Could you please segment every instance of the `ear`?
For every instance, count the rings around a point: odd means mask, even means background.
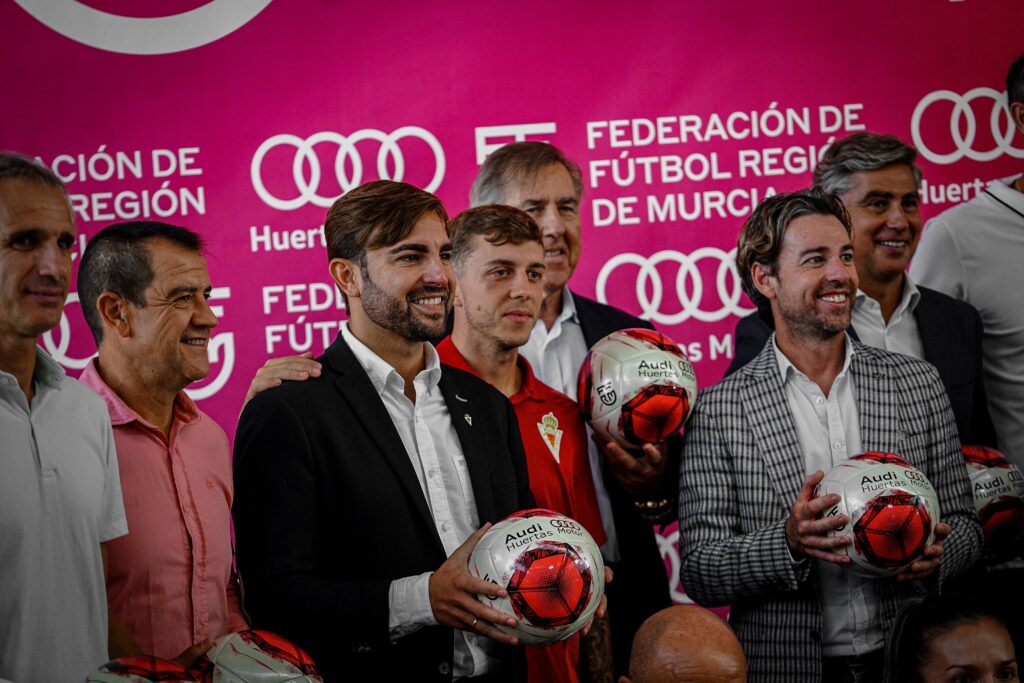
[[[115,293],[107,291],[102,293],[97,299],[96,306],[105,332],[111,331],[119,337],[126,338],[131,336],[134,313],[130,303]]]
[[[765,264],[754,262],[751,267],[751,279],[756,289],[769,300],[774,300],[777,296],[778,278],[771,273],[769,268]]]
[[[341,290],[349,299],[360,298],[361,278],[361,270],[359,266],[356,262],[347,259],[339,258],[333,258],[329,264],[329,271],[333,279]]]
[[[1015,102],[1010,105],[1009,110],[1011,118],[1017,129],[1019,131],[1024,135],[1024,103],[1019,102]]]

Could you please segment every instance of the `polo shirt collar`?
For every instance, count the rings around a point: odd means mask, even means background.
[[[140,416],[123,401],[105,382],[100,375],[96,366],[97,358],[92,358],[79,378],[79,381],[101,397],[106,404],[112,425],[119,426],[136,421],[152,429],[158,429]],[[185,391],[179,391],[175,398],[173,421],[182,424],[190,424],[200,419],[200,413],[194,402]]]
[[[63,367],[44,351],[38,344],[36,347],[36,362],[33,375],[33,381],[39,384],[53,389],[60,390],[62,383],[66,377],[66,372]]]
[[[517,359],[517,365],[523,374],[523,381],[520,390],[508,399],[515,405],[523,400],[539,398],[538,392],[544,387],[536,378],[528,361],[519,353]],[[476,377],[480,377],[453,343],[450,335],[438,345],[438,351],[443,357],[443,362],[452,367],[468,372]]]

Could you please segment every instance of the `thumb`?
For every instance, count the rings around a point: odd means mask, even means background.
[[[200,642],[187,648],[181,654],[173,659],[186,668],[189,668],[197,659],[208,651],[212,646],[212,641],[209,637]]]
[[[307,351],[300,354],[300,357],[311,359],[315,356],[314,355],[312,351]]]
[[[488,522],[471,534],[456,550],[453,555],[461,555],[468,558],[479,541],[483,536],[493,525]]]

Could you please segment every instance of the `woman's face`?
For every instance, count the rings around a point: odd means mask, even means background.
[[[1017,666],[1012,640],[1004,627],[989,618],[973,623],[963,624],[935,638],[931,644],[931,658],[921,672],[923,680],[927,683],[987,683],[1009,681],[1018,681]]]

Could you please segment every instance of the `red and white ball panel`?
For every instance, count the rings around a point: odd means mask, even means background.
[[[199,683],[323,683],[315,664],[306,652],[288,640],[272,632],[260,630],[246,630],[224,636],[217,640],[211,649],[197,661],[190,670]]]
[[[647,442],[656,443],[664,440],[679,430],[689,415],[696,397],[697,389],[696,377],[692,367],[677,343],[659,332],[642,328],[632,328],[612,333],[596,343],[589,351],[581,368],[578,381],[578,399],[585,418],[600,436],[628,448],[638,448]]]
[[[480,595],[481,601],[497,610],[515,617],[517,621],[515,627],[495,626],[517,636],[524,645],[544,645],[564,640],[580,630],[593,617],[604,591],[604,567],[599,548],[582,524],[551,510],[535,509],[515,513],[494,525],[481,539],[471,555],[468,565],[470,573],[505,589],[509,596],[492,599]]]
[[[994,563],[1006,560],[1017,553],[1016,540],[1024,522],[1024,474],[998,450],[978,445],[964,444],[962,450],[972,489],[975,509],[979,516],[985,539],[986,554],[989,561]]]

